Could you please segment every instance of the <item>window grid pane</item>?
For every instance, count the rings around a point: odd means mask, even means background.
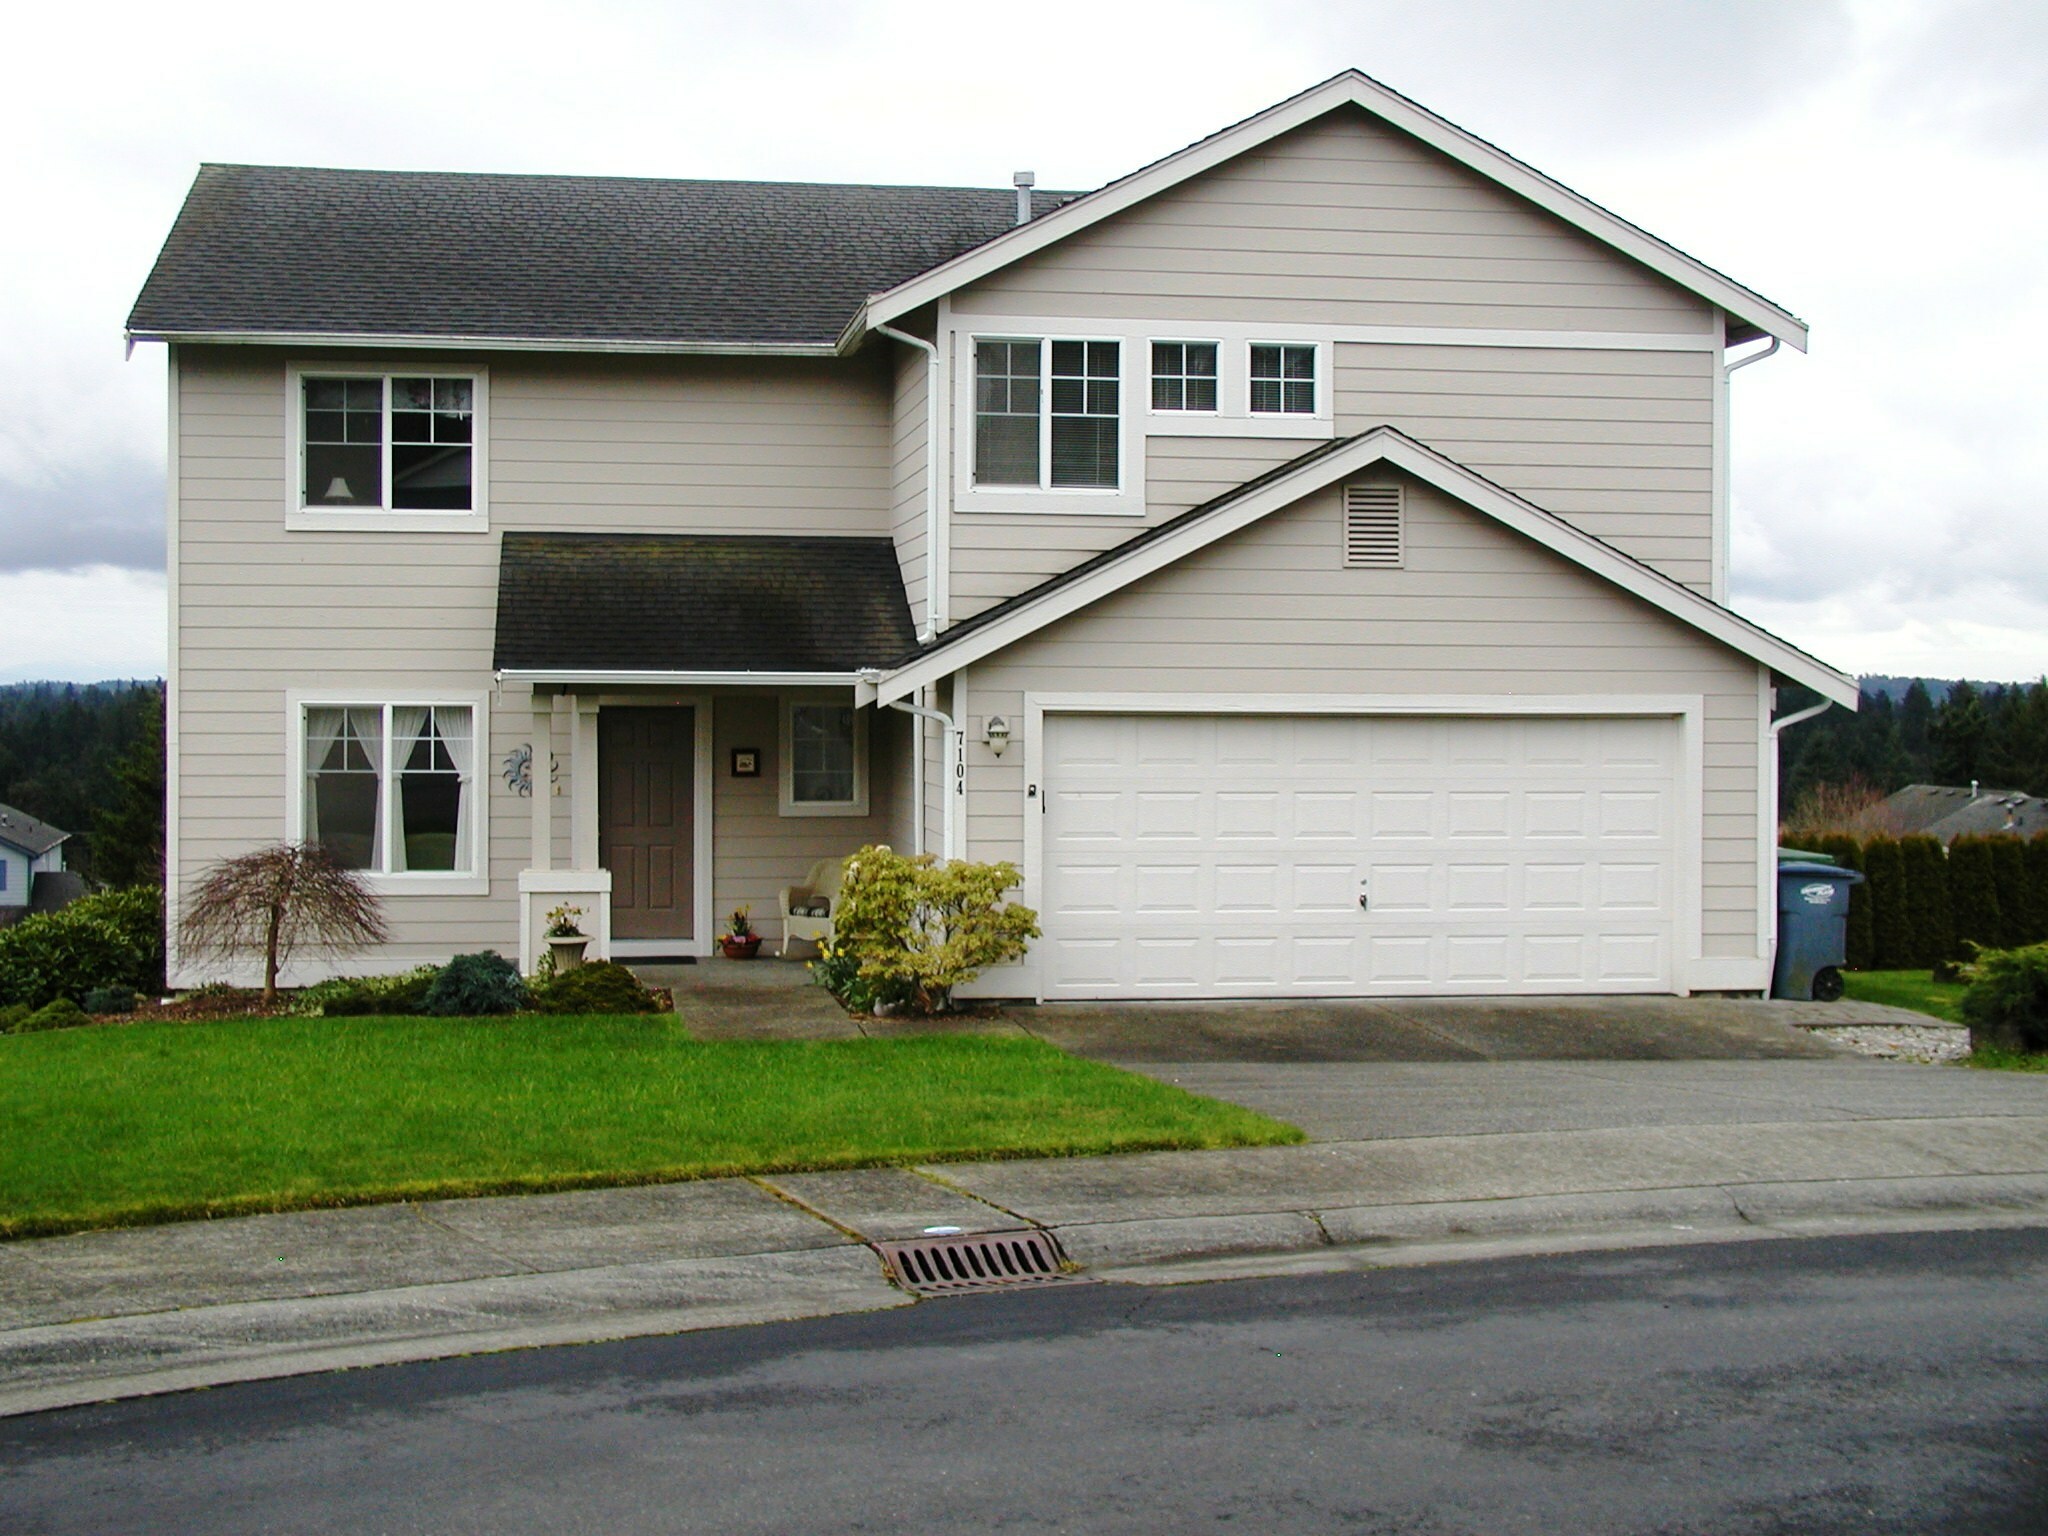
[[[392,379],[392,487],[394,508],[409,510],[471,510],[473,383],[467,378],[398,377]]]
[[[1040,406],[1040,344],[1036,341],[983,341],[976,344],[975,480],[978,484],[1038,486],[1040,480],[1039,414]]]
[[[801,804],[848,804],[855,800],[855,716],[851,706],[798,704],[791,706],[791,801]]]
[[[1213,343],[1187,342],[1153,342],[1152,347],[1152,408],[1156,411],[1214,412],[1217,408],[1217,345]]]
[[[383,380],[379,378],[307,378],[302,381],[304,442],[303,505],[315,507],[383,507]]]
[[[1255,413],[1294,414],[1315,414],[1315,347],[1308,345],[1254,344],[1250,349],[1250,408]]]
[[[1111,341],[1056,341],[1052,344],[1051,485],[1058,487],[1115,488],[1119,482],[1119,437],[1120,343]]]

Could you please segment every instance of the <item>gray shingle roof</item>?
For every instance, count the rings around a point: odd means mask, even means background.
[[[502,544],[494,664],[499,669],[566,671],[851,671],[888,664],[914,647],[915,635],[892,540],[885,538],[507,533]]]
[[[894,286],[1001,233],[1015,222],[1013,190],[489,174],[362,171],[210,164],[203,166],[128,320],[129,331],[144,336],[269,333],[702,344],[831,344],[868,294]],[[1050,211],[1073,194],[1035,193],[1035,212]]]
[[[2029,837],[2048,833],[2048,801],[2021,792],[1978,786],[1974,792],[1968,787],[1912,784],[1889,796],[1871,815],[1872,828],[1897,835],[1926,834],[1948,843],[1958,836],[2009,833]]]
[[[33,857],[42,855],[68,839],[71,834],[31,816],[13,807],[0,804],[0,842],[27,853]]]

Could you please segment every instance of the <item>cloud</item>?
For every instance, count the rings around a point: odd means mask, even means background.
[[[38,572],[0,575],[0,613],[7,614],[8,638],[5,660],[0,663],[0,682],[48,679],[84,682],[118,678],[163,676],[166,664],[166,591],[164,577],[106,567],[68,573]]]
[[[162,465],[130,458],[118,458],[106,463],[65,463],[45,483],[35,484],[0,477],[0,572],[46,570],[66,573],[97,565],[161,574],[165,563],[165,485]]]

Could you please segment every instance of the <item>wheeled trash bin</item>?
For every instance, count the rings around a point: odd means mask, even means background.
[[[1811,856],[1781,853],[1778,864],[1777,901],[1778,941],[1771,993],[1773,998],[1832,1002],[1842,997],[1844,985],[1840,970],[1846,959],[1846,923],[1851,889],[1865,880],[1863,874]]]

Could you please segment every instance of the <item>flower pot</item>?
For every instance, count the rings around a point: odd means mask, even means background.
[[[548,935],[546,941],[557,974],[581,967],[585,961],[585,952],[590,940],[588,935],[577,934],[573,935]]]
[[[760,935],[750,935],[743,939],[727,936],[722,937],[720,941],[724,957],[733,960],[748,960],[756,957],[762,942]]]

